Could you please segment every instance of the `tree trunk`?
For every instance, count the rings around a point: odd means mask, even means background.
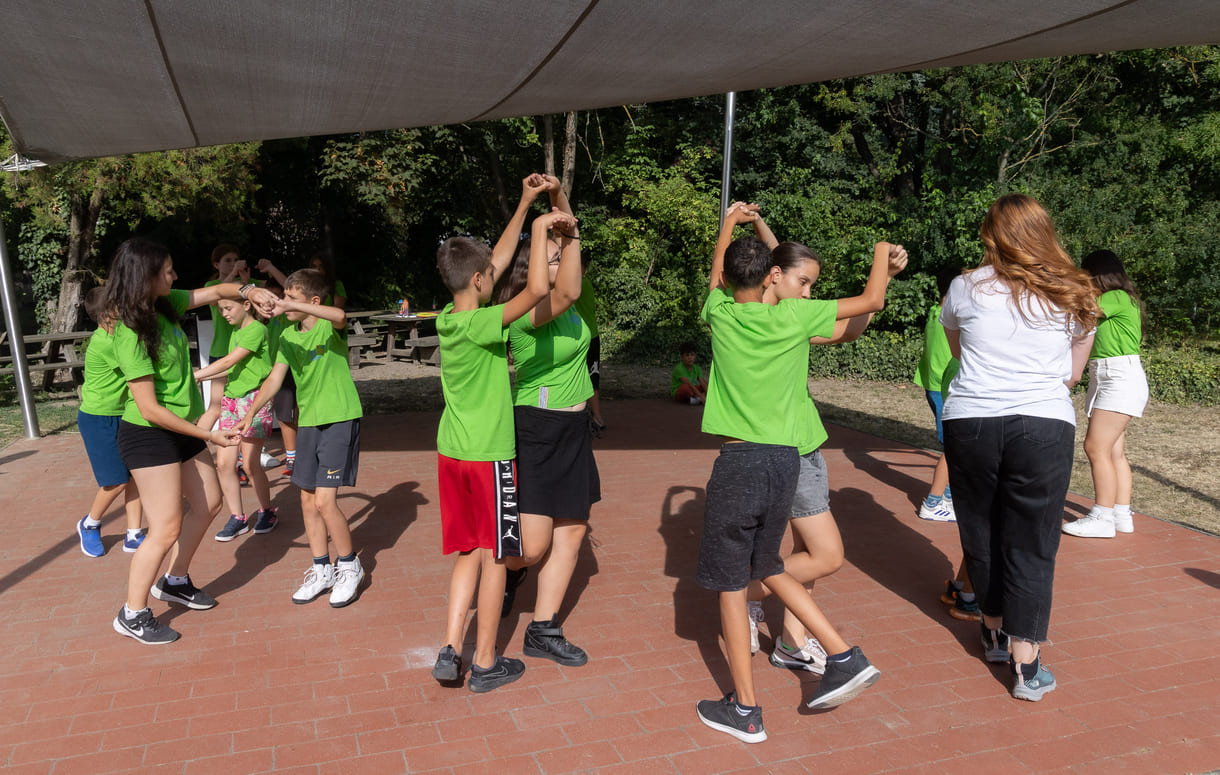
[[[570,111],[566,115],[562,181],[563,189],[570,201],[573,197],[573,191],[576,159],[577,115],[576,111]]]
[[[60,293],[50,324],[50,332],[55,333],[76,331],[82,327],[84,315],[83,299],[86,279],[93,275],[93,254],[96,228],[103,200],[103,192],[96,187],[87,201],[79,192],[70,196],[70,210],[68,249],[62,276]],[[43,390],[49,390],[53,384],[57,371],[49,370],[43,373]]]
[[[543,117],[544,133],[544,173],[551,176],[555,176],[555,159],[552,115],[548,114]]]

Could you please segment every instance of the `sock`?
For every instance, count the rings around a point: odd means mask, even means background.
[[[126,538],[129,540],[134,540],[140,535],[141,531],[138,527],[137,529],[126,529]]]
[[[241,452],[239,450],[237,461],[237,465],[239,466],[242,464],[243,460],[243,456]]]
[[[295,450],[286,450],[285,455],[287,460],[295,460]]]
[[[1132,510],[1130,504],[1117,504],[1113,507],[1113,511],[1116,516],[1124,516],[1128,517],[1132,515]]]
[[[1096,504],[1091,511],[1089,515],[1108,521],[1113,521],[1114,515],[1114,507],[1102,507]]]
[[[777,647],[789,653],[795,653],[800,650],[798,648],[788,646],[784,641],[782,634],[776,639],[776,643]]]
[[[167,584],[175,586],[183,585],[189,583],[189,575],[175,576],[171,574],[167,573],[164,578],[165,578]]]
[[[925,499],[925,504],[929,507],[934,507],[938,505],[942,502],[943,498],[942,496],[937,496],[932,494],[928,494]]]
[[[246,514],[233,514],[230,518],[245,522],[247,518]]]
[[[955,590],[960,593],[964,587],[964,582],[957,580],[952,580],[950,583]]]
[[[967,603],[975,601],[975,593],[961,591],[961,588],[959,586],[958,595],[959,599]]]
[[[943,497],[946,500],[952,500],[952,497],[950,487],[947,485],[944,490]]]
[[[101,521],[93,518],[89,515],[86,515],[84,519],[84,527],[92,529],[100,528]]]
[[[138,614],[142,611],[150,610],[146,607],[137,611],[132,611],[125,603],[123,609],[125,619],[130,620],[134,618]]]
[[[737,714],[742,717],[749,716],[757,706],[747,706],[735,700],[734,705]]]
[[[1034,658],[1033,662],[1027,664],[1014,662],[1014,666],[1019,670],[1023,680],[1028,680],[1034,678],[1037,674],[1040,668],[1040,654]]]
[[[340,556],[336,557],[336,564],[341,563],[350,563],[356,561],[356,554],[354,551],[348,555]]]
[[[827,660],[829,662],[845,662],[849,660],[853,651],[850,648],[846,651],[832,655],[828,655]]]
[[[330,565],[330,560],[329,555],[325,555],[327,556],[315,557],[313,559],[313,564],[318,565]]]

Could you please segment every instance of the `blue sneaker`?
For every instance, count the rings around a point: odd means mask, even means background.
[[[234,540],[235,538],[248,532],[250,528],[245,515],[230,515],[224,527],[214,536],[216,541],[223,542],[228,542]]]
[[[83,553],[87,556],[96,558],[104,555],[104,549],[100,535],[100,525],[94,527],[90,527],[85,524],[87,517],[83,517],[77,524],[77,530],[80,540],[80,546]]]
[[[125,537],[123,544],[123,551],[126,553],[134,553],[144,541],[146,535],[146,531],[141,531],[133,538]]]
[[[1055,689],[1057,685],[1054,675],[1041,662],[1039,656],[1034,663],[1023,665],[1010,661],[1010,669],[1013,675],[1012,697],[1033,702],[1040,701],[1044,695]]]

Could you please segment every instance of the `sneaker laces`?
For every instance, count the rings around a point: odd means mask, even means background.
[[[821,643],[814,637],[808,636],[801,651],[805,656],[815,661],[824,663],[828,655]]]
[[[359,574],[359,566],[353,565],[349,566],[337,566],[334,573],[336,584],[342,583],[344,581],[349,577],[357,577]]]

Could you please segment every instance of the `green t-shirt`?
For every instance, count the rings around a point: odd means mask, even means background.
[[[591,330],[591,337],[596,338],[598,334],[597,301],[594,290],[591,283],[587,277],[582,277],[581,294],[573,306],[577,313]]]
[[[305,332],[295,325],[282,332],[276,362],[288,365],[294,377],[300,425],[312,427],[361,418],[362,408],[347,360],[347,346],[328,320],[317,318],[314,326]]]
[[[233,331],[230,342],[232,349],[241,348],[247,349],[251,353],[230,368],[225,388],[224,395],[230,398],[239,398],[258,389],[271,371],[272,363],[270,355],[266,326],[257,320],[250,320],[246,325]]]
[[[181,327],[159,314],[157,320],[160,333],[160,347],[156,364],[151,360],[135,332],[120,322],[116,322],[114,329],[115,358],[126,382],[152,375],[157,402],[181,418],[193,423],[203,412],[203,401],[191,367],[188,340]],[[122,416],[124,421],[151,428],[153,424],[143,419],[129,393]],[[176,313],[180,315],[189,307],[190,291],[171,290],[167,298]]]
[[[761,303],[737,303],[720,288],[710,292],[700,315],[711,327],[714,359],[710,369],[709,389],[702,425],[703,432],[746,441],[808,449],[813,436],[808,392],[809,338],[832,336],[837,312],[837,301],[787,299],[774,306]]]
[[[113,335],[99,326],[90,337],[84,360],[84,382],[81,388],[81,399],[80,412],[100,416],[119,416],[123,413],[127,399],[127,383],[116,359]]]
[[[679,362],[674,368],[671,374],[671,397],[675,395],[677,391],[683,384],[681,380],[684,377],[692,383],[698,385],[702,378],[702,369],[697,363],[693,364],[688,370],[683,362]]]
[[[218,304],[210,304],[209,308],[213,327],[213,339],[209,351],[209,357],[213,359],[222,358],[230,352],[230,339],[233,327],[224,317],[219,308]],[[221,280],[217,278],[205,283],[205,288],[221,284]]]
[[[924,349],[913,380],[918,385],[931,392],[947,393],[948,386],[959,366],[957,359],[953,358],[944,328],[940,322],[941,306],[937,304],[932,306],[925,326]]]
[[[450,302],[435,320],[441,351],[441,380],[445,403],[437,434],[437,452],[450,458],[471,461],[495,461],[515,459],[515,436],[507,358],[508,328],[503,326],[503,305],[454,313]]]
[[[1104,315],[1098,322],[1090,359],[1097,359],[1129,355],[1138,355],[1142,333],[1140,309],[1125,290],[1113,290],[1104,293],[1099,297],[1098,302]]]
[[[513,389],[514,405],[561,409],[576,405],[590,398],[594,393],[586,362],[586,356],[591,340],[591,331],[574,308],[570,308],[554,320],[538,328],[530,326],[528,314],[513,322],[510,328],[510,343],[516,368],[516,382]]]
[[[287,318],[285,314],[281,314],[272,318],[267,321],[266,327],[269,359],[273,365],[278,351],[279,341],[283,331],[292,326],[292,324]]]

